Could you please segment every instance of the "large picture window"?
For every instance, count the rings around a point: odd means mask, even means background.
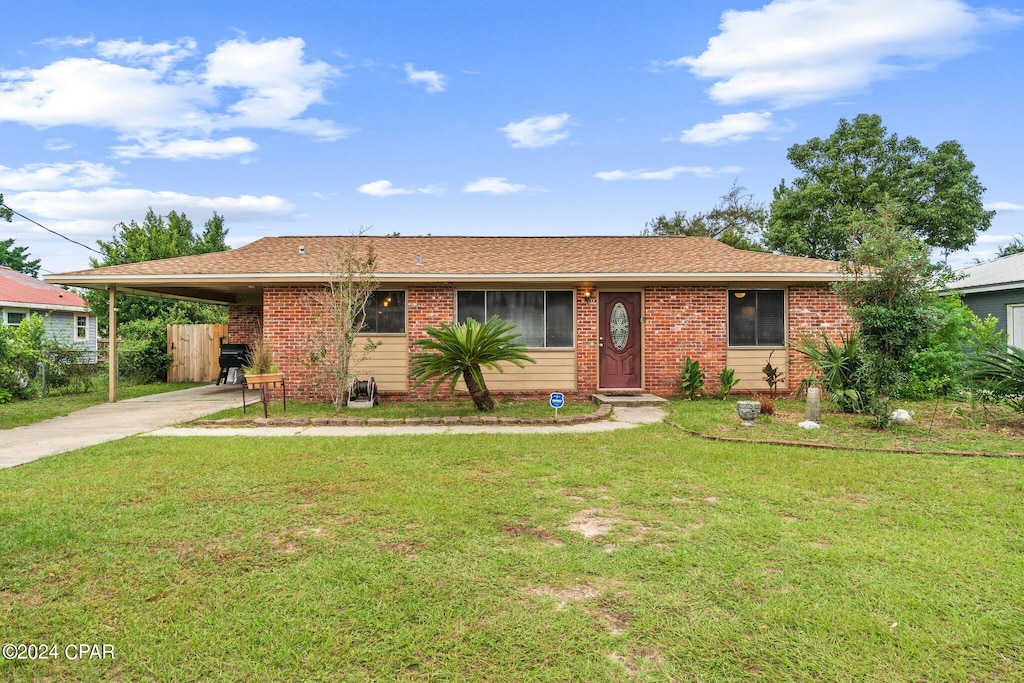
[[[517,332],[521,335],[518,341],[532,348],[573,348],[574,331],[573,300],[573,291],[515,290],[471,290],[457,292],[457,321],[462,324],[470,317],[482,322],[496,315],[501,318],[515,323]]]
[[[728,295],[728,304],[729,346],[785,346],[785,290],[729,290]]]
[[[405,292],[400,290],[388,291],[380,290],[373,293],[366,304],[364,324],[360,332],[364,334],[399,334],[405,332],[406,309],[406,301]]]

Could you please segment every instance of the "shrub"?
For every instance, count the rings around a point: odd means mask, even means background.
[[[774,398],[776,394],[777,386],[784,378],[784,375],[779,368],[771,364],[771,360],[774,350],[770,354],[762,371],[765,382],[769,385],[770,396]]]
[[[842,412],[853,413],[862,411],[861,396],[863,388],[859,382],[863,363],[862,348],[857,334],[853,333],[848,336],[840,334],[840,343],[833,342],[827,335],[823,334],[820,348],[813,338],[807,337],[800,339],[795,348],[800,353],[809,358],[813,368],[818,376],[805,378],[797,389],[801,393],[806,393],[806,389],[813,384],[818,384],[823,389],[830,404]]]
[[[167,371],[173,357],[166,352],[167,344],[166,322],[161,318],[147,320],[142,319],[130,321],[119,327],[119,333],[124,340],[119,349],[119,376],[128,380],[142,383],[166,381]]]
[[[969,329],[977,322],[977,318],[955,294],[940,299],[932,306],[938,325],[924,342],[924,346],[915,352],[911,360],[906,385],[901,394],[911,398],[921,398],[937,395],[948,395],[962,386],[966,358],[965,346],[969,338]]]
[[[1018,412],[1024,412],[1024,349],[1016,347],[1006,347],[999,350],[987,352],[973,360],[971,371],[971,379],[979,383],[980,387],[999,399],[1015,408]]]
[[[689,400],[695,400],[701,396],[705,378],[705,373],[700,366],[699,361],[688,357],[684,360],[683,369],[679,374],[680,382],[680,395]]]
[[[718,374],[719,386],[719,390],[722,400],[726,400],[733,389],[739,384],[740,380],[734,376],[736,370],[726,367]]]

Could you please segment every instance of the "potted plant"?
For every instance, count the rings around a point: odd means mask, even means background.
[[[282,382],[283,376],[278,367],[273,361],[273,354],[272,345],[264,339],[261,335],[250,344],[250,351],[248,362],[243,368],[246,384],[251,388],[260,388],[265,385]]]

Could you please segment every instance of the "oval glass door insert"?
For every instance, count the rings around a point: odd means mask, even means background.
[[[629,322],[626,309],[622,302],[617,302],[612,309],[609,320],[611,341],[614,347],[617,351],[622,351],[625,347],[627,343],[629,334]]]

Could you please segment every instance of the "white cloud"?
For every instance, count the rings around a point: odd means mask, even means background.
[[[305,116],[310,107],[324,101],[323,92],[341,72],[325,62],[306,59],[304,40],[290,37],[254,43],[242,38],[221,43],[202,62],[186,68],[180,63],[192,59],[197,47],[192,39],[182,38],[175,42],[148,44],[137,41],[104,41],[96,46],[98,58],[65,58],[41,67],[0,71],[0,119],[44,129],[65,124],[115,130],[125,144],[117,149],[123,155],[147,155],[153,140],[199,142],[203,144],[177,145],[176,159],[190,148],[203,157],[223,156],[230,151],[240,155],[253,151],[253,143],[242,145],[240,137],[209,141],[212,132],[243,128],[283,130],[326,140],[340,139],[352,132],[333,122]]]
[[[683,57],[666,64],[687,67],[697,76],[715,81],[708,92],[713,100],[727,105],[754,100],[768,101],[785,108],[862,90],[874,81],[892,77],[909,70],[927,68],[943,60],[951,59],[973,49],[973,40],[983,32],[1017,24],[1022,18],[1003,12],[975,9],[958,0],[774,0],[760,9],[745,11],[729,10],[722,14],[719,34],[710,39],[704,52],[696,57]]]
[[[503,132],[514,147],[521,147],[534,148],[553,145],[569,137],[569,133],[566,128],[570,121],[570,116],[567,112],[559,114],[534,116],[517,122],[511,122],[499,130]]]
[[[629,171],[619,170],[599,172],[594,175],[599,179],[609,181],[636,180],[671,180],[680,175],[687,174],[702,178],[707,178],[725,174],[737,174],[743,169],[737,166],[727,166],[716,169],[708,166],[674,166],[661,170],[638,169]]]
[[[406,63],[404,66],[408,81],[414,84],[421,84],[425,86],[427,93],[433,94],[437,93],[444,92],[446,88],[446,77],[438,72],[431,70],[423,70],[417,71],[412,63]]]
[[[753,135],[771,130],[773,125],[771,112],[745,112],[725,115],[717,121],[704,123],[699,123],[682,133],[680,141],[686,143],[695,143],[712,145],[727,142],[737,142],[747,140]]]
[[[380,180],[364,184],[358,187],[358,192],[377,197],[386,197],[399,195],[418,194],[422,194],[435,195],[443,193],[443,187],[439,185],[432,185],[408,188],[403,188],[395,187],[391,181],[385,180]]]
[[[150,44],[137,41],[112,40],[99,42],[96,46],[98,54],[106,59],[121,59],[130,63],[150,66],[160,73],[165,72],[179,62],[195,53],[197,45],[195,40],[185,37],[174,43],[163,42]]]
[[[176,192],[113,188],[106,187],[91,190],[35,191],[15,193],[4,197],[6,203],[56,229],[57,223],[70,227],[71,232],[107,235],[112,226],[119,222],[142,218],[139,212],[150,206],[159,214],[165,214],[172,210],[189,213],[192,217],[207,216],[215,211],[225,216],[226,222],[245,222],[273,218],[282,218],[294,212],[294,206],[286,199],[270,195],[259,196],[243,195],[232,197],[207,197]]]
[[[526,185],[520,184],[509,183],[507,178],[503,177],[485,177],[469,183],[463,188],[463,192],[472,193],[477,193],[496,194],[494,195],[517,193],[528,189]]]
[[[251,139],[237,136],[218,140],[181,138],[173,139],[154,138],[150,137],[140,138],[136,144],[116,146],[112,148],[115,156],[123,158],[159,158],[175,160],[195,158],[220,159],[250,153],[258,149],[258,145]]]
[[[44,148],[50,151],[62,151],[72,149],[75,145],[61,138],[49,138],[44,141]]]
[[[36,44],[43,45],[55,49],[67,47],[83,47],[92,44],[95,39],[91,36],[67,36],[62,38],[49,38],[38,41]]]
[[[1024,204],[1020,204],[1008,202],[994,202],[985,205],[985,210],[1006,211],[1024,211]]]
[[[0,165],[0,187],[7,191],[50,190],[84,187],[94,187],[111,184],[118,174],[115,169],[105,164],[81,161],[73,163],[32,164],[16,169]]]

